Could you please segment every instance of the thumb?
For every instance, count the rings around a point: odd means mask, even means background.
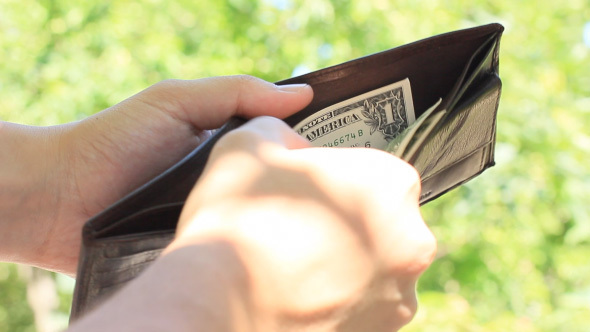
[[[287,117],[306,106],[313,99],[313,91],[309,85],[301,84],[279,86],[255,77],[244,75],[216,77],[193,80],[166,80],[156,84],[133,97],[168,113],[175,118],[192,125],[196,130],[213,129],[219,127],[234,115],[250,118],[265,115],[281,118]]]

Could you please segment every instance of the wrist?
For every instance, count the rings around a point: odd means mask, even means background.
[[[140,276],[114,296],[72,326],[72,331],[83,331],[88,332],[110,330],[207,331],[214,332],[229,331],[236,332],[263,331],[257,327],[257,317],[249,294],[248,277],[238,255],[230,245],[222,241],[211,241],[179,247],[165,253]]]
[[[0,128],[0,211],[0,260],[44,266],[42,257],[46,254],[43,249],[44,235],[51,231],[51,222],[46,222],[59,217],[58,204],[61,200],[59,186],[60,151],[58,150],[60,129],[56,127],[35,127],[1,122]]]
[[[188,246],[184,245],[164,254],[161,269],[170,271],[170,277],[179,287],[174,287],[174,291],[179,293],[176,298],[169,297],[171,306],[179,314],[182,321],[188,322],[187,331],[201,330],[243,332],[260,331],[260,320],[255,302],[251,295],[251,286],[247,271],[234,245],[222,240],[211,240]]]

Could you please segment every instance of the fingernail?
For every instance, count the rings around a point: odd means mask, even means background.
[[[280,91],[292,93],[298,93],[305,89],[305,88],[309,86],[308,84],[291,84],[287,85],[277,85],[277,86]]]

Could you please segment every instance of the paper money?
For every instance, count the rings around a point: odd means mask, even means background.
[[[439,100],[421,115],[419,117],[415,122],[411,124],[393,140],[389,144],[386,148],[385,151],[389,152],[403,159],[405,159],[415,152],[415,149],[420,146],[423,141],[428,137],[428,135],[434,128],[438,122],[446,113],[446,111],[440,111],[433,114],[433,112],[443,100],[439,98]]]
[[[295,131],[310,141],[314,147],[370,147],[383,150],[387,148],[388,144],[410,125],[415,121],[414,109],[409,78],[360,95],[338,103],[317,112],[302,121],[294,127]]]

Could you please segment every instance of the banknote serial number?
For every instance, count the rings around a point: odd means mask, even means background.
[[[360,129],[355,132],[351,132],[343,135],[338,138],[335,139],[322,145],[324,147],[337,147],[343,145],[348,142],[350,142],[354,140],[363,136],[364,134],[362,129]],[[351,147],[359,146],[357,142],[356,144],[352,145]]]

